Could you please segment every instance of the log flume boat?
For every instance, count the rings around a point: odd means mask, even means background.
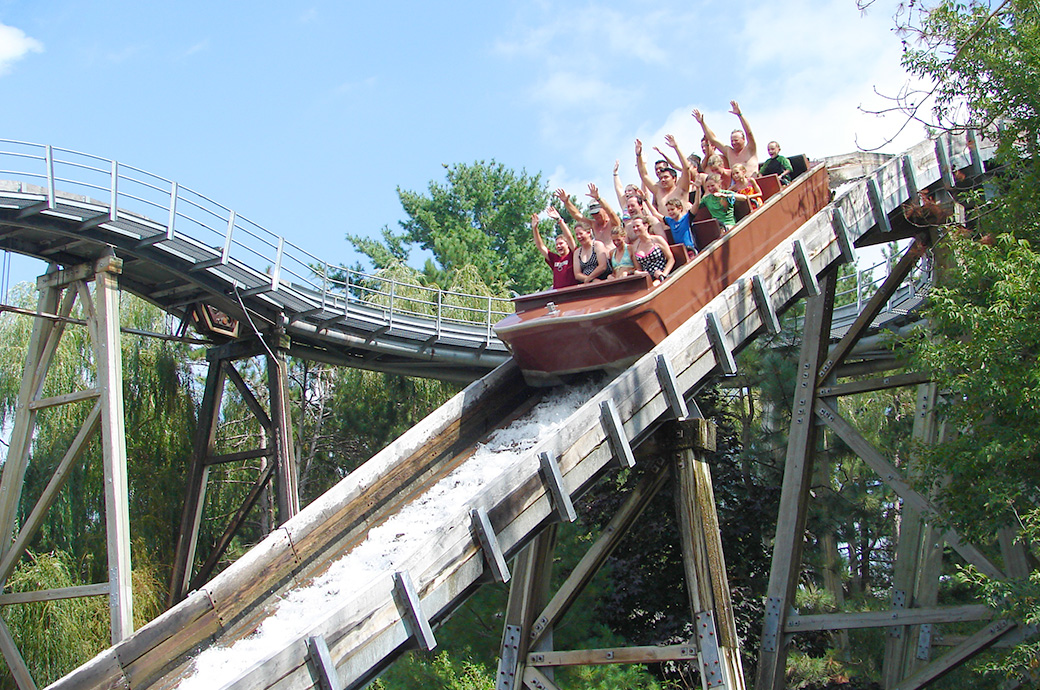
[[[572,374],[595,370],[622,371],[679,327],[781,243],[830,201],[827,169],[820,164],[768,199],[764,206],[742,220],[735,228],[720,237],[715,222],[703,223],[697,238],[704,249],[689,262],[680,246],[673,249],[677,265],[668,279],[655,287],[646,273],[515,297],[516,313],[500,321],[493,330],[505,342],[529,384],[544,386],[564,382]]]

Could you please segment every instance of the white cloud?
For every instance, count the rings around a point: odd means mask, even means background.
[[[34,52],[43,52],[43,43],[27,36],[22,30],[0,23],[0,75],[8,73],[15,62],[19,61],[29,53]]]
[[[602,188],[609,183],[614,160],[619,158],[622,182],[636,182],[632,144],[638,136],[651,156],[655,145],[664,149],[663,135],[674,134],[686,154],[699,151],[700,129],[689,113],[695,106],[703,111],[717,135],[724,137],[740,124],[728,111],[731,97],[739,101],[763,152],[769,139],[778,139],[787,153],[805,153],[815,158],[878,145],[898,131],[904,120],[894,116],[881,118],[861,112],[860,106],[879,110],[889,104],[873,92],[896,93],[909,79],[899,64],[901,43],[891,32],[891,19],[883,12],[863,16],[850,0],[790,0],[782,6],[759,6],[748,12],[735,12],[716,3],[702,2],[663,10],[631,0],[625,5],[608,0],[597,0],[576,9],[529,5],[495,46],[499,55],[529,64],[528,101],[535,105],[542,139],[560,155],[551,181],[584,192],[583,171]],[[901,151],[924,137],[923,129],[913,124],[885,151]]]

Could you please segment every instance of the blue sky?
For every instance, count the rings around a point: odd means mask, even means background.
[[[189,186],[329,261],[351,263],[356,259],[343,233],[373,234],[403,218],[395,187],[418,190],[443,177],[443,164],[494,159],[513,168],[542,173],[553,185],[581,195],[590,180],[609,190],[613,161],[620,158],[623,181],[635,181],[633,139],[663,147],[663,134],[673,133],[687,152],[696,150],[700,132],[689,111],[699,107],[721,136],[738,124],[727,112],[730,98],[737,98],[761,145],[778,138],[786,152],[823,156],[875,145],[901,126],[897,119],[863,115],[858,106],[882,107],[874,89],[893,94],[905,81],[888,6],[879,3],[864,16],[851,0],[799,0],[761,4],[614,2],[400,2],[388,4],[324,1],[305,3],[229,0],[160,2],[108,0],[0,0],[0,87],[6,96],[0,114],[0,138],[50,144],[118,160]],[[42,262],[14,261],[13,279],[29,279],[43,271]],[[887,150],[900,151],[924,136],[913,128]]]

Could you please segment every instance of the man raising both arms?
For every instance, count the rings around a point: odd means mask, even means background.
[[[674,149],[683,168],[681,174],[676,180],[676,171],[670,167],[654,166],[659,180],[655,183],[650,180],[642,155],[642,143],[639,139],[635,140],[635,150],[637,169],[644,186],[652,193],[654,205],[664,215],[667,201],[672,198],[680,198],[688,203],[692,173],[689,162],[682,153],[672,135],[665,135],[665,142]]]
[[[705,122],[703,114],[697,108],[692,111],[693,116],[701,126],[707,140],[721,151],[728,161],[730,168],[739,163],[743,163],[749,171],[759,171],[759,163],[756,142],[748,124],[742,114],[737,101],[731,101],[731,113],[736,115],[744,130],[733,130],[730,141],[731,145],[727,146],[719,140]]]
[[[601,198],[598,189],[595,184],[590,183],[588,196],[592,199],[588,211],[591,218],[584,217],[564,189],[556,189],[556,196],[564,205],[568,212],[575,221],[584,220],[589,222],[593,229],[593,239],[603,242],[604,246],[611,246],[611,230],[615,227],[621,227],[620,219],[610,206]]]

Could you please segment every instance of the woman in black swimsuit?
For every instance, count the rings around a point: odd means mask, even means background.
[[[576,226],[575,233],[578,245],[575,251],[575,259],[573,265],[575,278],[583,284],[607,277],[609,270],[609,262],[607,250],[603,243],[593,239],[592,228],[586,223],[579,222]]]

